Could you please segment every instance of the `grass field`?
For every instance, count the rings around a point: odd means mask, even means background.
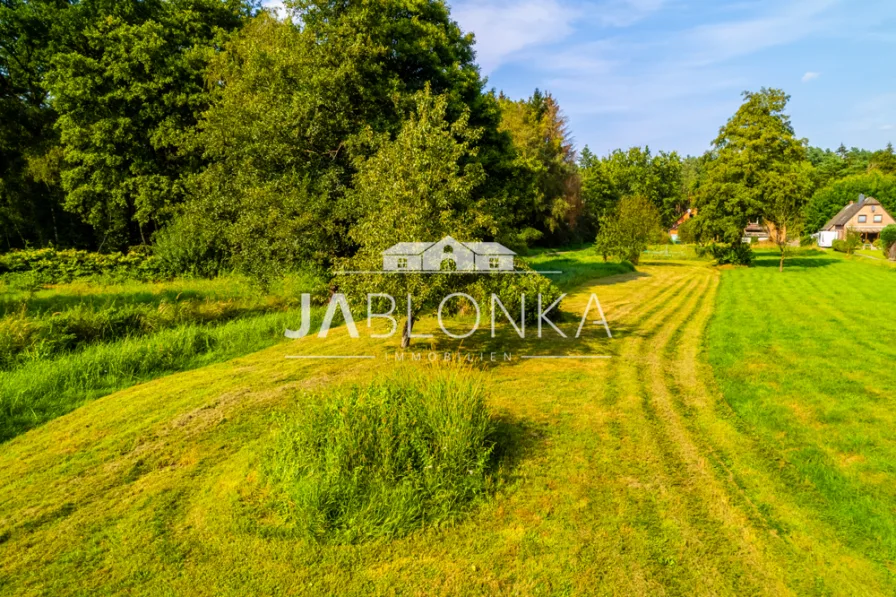
[[[559,282],[571,294],[564,307],[581,313],[591,292],[598,293],[615,336],[610,341],[594,327],[579,343],[551,338],[540,345],[477,335],[459,345],[441,340],[414,350],[607,355],[611,359],[586,361],[524,360],[478,364],[490,407],[503,424],[507,453],[491,496],[455,525],[422,529],[400,538],[347,545],[316,544],[300,537],[270,504],[275,497],[259,472],[277,433],[276,417],[329,387],[379,378],[386,371],[415,365],[393,361],[394,340],[348,340],[344,331],[288,342],[228,362],[167,376],[102,397],[0,445],[0,594],[244,595],[249,594],[747,594],[888,595],[896,592],[894,445],[894,320],[896,270],[827,252],[808,252],[790,260],[780,275],[774,253],[761,253],[755,268],[720,270],[698,260],[646,257],[638,269],[603,278],[607,267],[585,250],[533,258],[534,267],[564,259],[574,272]],[[375,354],[373,361],[286,360],[286,355]],[[562,326],[574,332],[578,322],[573,316]],[[425,318],[418,331],[435,328]]]
[[[0,281],[0,442],[67,412],[90,400],[153,378],[226,360],[271,346],[282,339],[284,328],[296,322],[297,296],[302,292],[320,293],[320,282],[306,276],[291,276],[265,296],[247,280],[237,276],[224,276],[214,280],[184,279],[152,283],[81,280],[23,292]]]

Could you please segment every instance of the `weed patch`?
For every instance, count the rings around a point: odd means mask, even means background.
[[[288,505],[300,531],[313,539],[352,542],[372,538],[402,535],[419,526],[444,523],[455,519],[472,503],[485,495],[491,484],[491,471],[495,449],[496,423],[486,407],[484,385],[470,370],[453,369],[431,372],[400,371],[387,379],[364,386],[353,386],[309,397],[309,401],[283,416],[280,437],[267,462],[267,476],[288,495]]]

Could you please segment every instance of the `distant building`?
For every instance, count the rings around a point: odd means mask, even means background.
[[[896,220],[886,211],[877,199],[860,195],[858,202],[851,202],[825,224],[820,233],[833,233],[837,240],[845,240],[847,230],[852,229],[861,232],[864,242],[872,242],[879,238],[880,233],[886,225],[896,224]]]
[[[758,241],[768,241],[771,236],[769,228],[765,223],[758,219],[750,222],[745,229],[743,238],[744,242],[751,242],[754,238]]]
[[[669,234],[673,242],[678,242],[678,238],[679,236],[678,232],[681,225],[685,222],[697,215],[697,210],[689,208],[675,223],[669,231]]]
[[[405,242],[396,244],[383,252],[383,270],[388,271],[419,271],[423,272],[456,271],[485,272],[492,271],[513,271],[515,252],[500,244],[492,242],[472,242],[462,243],[448,236],[437,242]]]

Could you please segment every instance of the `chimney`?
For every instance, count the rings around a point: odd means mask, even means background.
[[[865,198],[864,194],[859,194],[859,198],[858,201],[859,205],[862,205],[864,203],[865,199]]]

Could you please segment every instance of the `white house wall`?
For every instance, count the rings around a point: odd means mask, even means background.
[[[482,271],[494,271],[490,266],[490,259],[497,258],[499,261],[498,271],[512,271],[514,268],[514,259],[513,255],[476,255],[475,257],[476,269]]]
[[[450,238],[446,238],[436,243],[423,253],[423,267],[425,270],[434,271],[440,270],[442,262],[447,259],[454,261],[458,271],[469,271],[475,269],[475,256],[473,252],[458,241]],[[448,254],[443,250],[449,246],[453,249]]]
[[[386,271],[405,271],[420,271],[422,268],[422,255],[383,255],[383,269]],[[407,268],[398,268],[398,259],[407,259]]]

